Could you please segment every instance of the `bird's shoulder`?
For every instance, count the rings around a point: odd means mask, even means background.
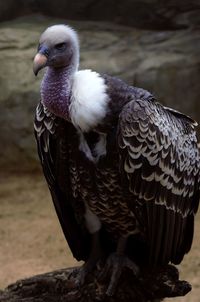
[[[200,167],[200,157],[197,139],[197,135],[195,129],[195,122],[190,118],[180,113],[164,107],[158,103],[150,101],[138,100],[128,103],[125,107],[120,115],[119,122],[118,136],[119,148],[124,160],[124,169],[128,175],[134,176],[138,171],[144,183],[150,183],[155,182],[156,186],[159,184],[176,195],[190,196],[193,192],[195,180],[198,176]],[[151,196],[154,199],[152,186],[149,195],[144,191],[148,200]],[[133,191],[141,195],[141,191],[139,192],[136,187]],[[161,194],[160,194],[158,204],[166,201],[161,201]]]
[[[129,96],[130,99],[134,97],[132,96],[135,96],[135,98],[139,98],[143,99],[146,98],[153,97],[153,96],[149,91],[142,88],[136,87],[132,85],[129,84],[123,80],[117,77],[109,75],[110,74],[101,74],[101,75],[104,80],[110,95],[120,95],[124,97],[122,98],[126,98],[126,96]]]
[[[153,126],[157,128],[159,133],[160,131],[164,135],[169,136],[177,134],[178,135],[179,133],[183,136],[191,135],[196,136],[196,132],[195,127],[198,125],[197,122],[190,117],[178,111],[168,107],[164,106],[158,102],[152,97],[148,97],[146,98],[138,98],[129,102],[124,106],[120,115],[120,119],[121,123],[129,125],[135,125],[136,127],[140,124],[148,124],[149,127]]]

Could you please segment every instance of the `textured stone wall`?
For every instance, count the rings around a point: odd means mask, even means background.
[[[99,20],[110,21],[134,26],[142,28],[166,29],[185,28],[193,26],[200,26],[200,0],[124,0],[78,0],[74,1],[70,0],[8,0],[0,0],[0,20],[7,20],[14,17],[32,13],[35,12],[39,12],[48,15],[70,19],[87,20]]]

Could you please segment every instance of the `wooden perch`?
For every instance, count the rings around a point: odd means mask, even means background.
[[[0,302],[17,302],[21,301],[28,302],[62,302],[66,301],[75,302],[98,302],[102,301],[111,302],[148,302],[158,302],[163,300],[163,298],[168,297],[184,296],[191,290],[191,286],[188,282],[179,280],[179,274],[177,268],[171,265],[169,265],[164,268],[157,270],[141,271],[139,277],[134,277],[131,271],[127,270],[124,270],[121,276],[118,288],[114,296],[112,297],[105,296],[105,294],[108,284],[109,279],[101,281],[97,278],[101,269],[99,266],[92,274],[88,275],[86,282],[82,287],[76,288],[74,286],[74,281],[81,267],[64,269],[31,277],[27,279],[21,280],[7,287],[4,291],[0,292]]]

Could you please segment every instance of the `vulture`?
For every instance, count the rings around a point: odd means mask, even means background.
[[[128,267],[137,276],[141,267],[160,267],[170,263],[179,264],[186,253],[190,252],[194,230],[194,217],[198,209],[200,188],[200,157],[195,127],[197,123],[188,116],[159,104],[151,93],[143,89],[128,85],[120,79],[90,70],[79,70],[79,40],[76,31],[67,25],[49,26],[41,35],[37,53],[34,58],[33,69],[35,75],[46,66],[46,70],[41,85],[41,99],[36,109],[34,126],[39,156],[43,170],[62,229],[74,258],[85,261],[81,271],[79,283],[84,282],[85,277],[95,266],[100,259],[105,259],[105,269],[112,273],[106,294],[113,295],[123,267]]]

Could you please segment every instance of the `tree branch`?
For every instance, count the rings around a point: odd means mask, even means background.
[[[99,281],[98,276],[102,267],[98,267],[92,274],[88,275],[87,279],[84,285],[79,288],[75,287],[75,279],[80,270],[81,267],[64,269],[28,278],[29,279],[20,280],[13,284],[8,286],[4,291],[0,292],[0,302],[17,302],[21,301],[28,302],[62,302],[66,301],[75,302],[98,302],[102,301],[111,302],[157,302],[161,301],[166,297],[173,297],[186,295],[191,290],[191,286],[188,282],[179,280],[179,274],[175,266],[169,265],[164,268],[155,270],[149,270],[141,271],[139,277],[133,276],[132,272],[128,270],[124,270],[121,276],[118,288],[114,296],[112,297],[104,296],[108,285],[109,278]]]

